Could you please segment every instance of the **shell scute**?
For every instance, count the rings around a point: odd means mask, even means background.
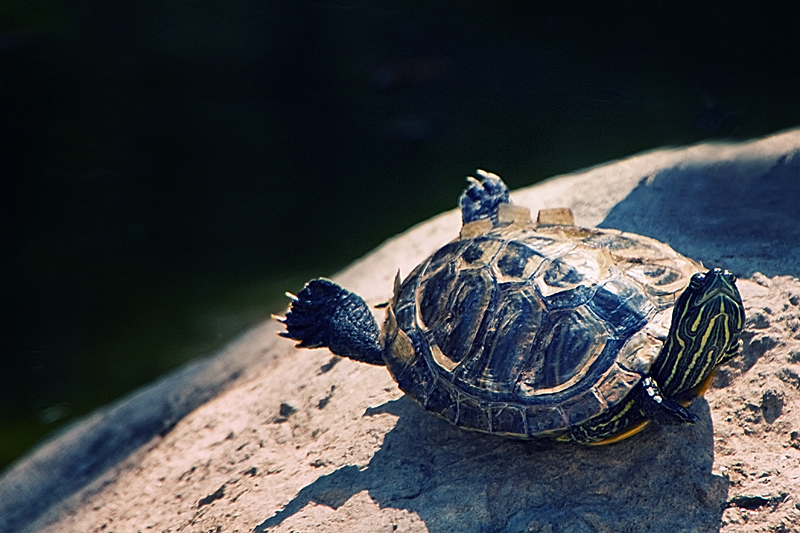
[[[573,288],[566,290],[560,291],[542,299],[546,308],[550,311],[555,311],[565,309],[571,309],[585,304],[595,295],[596,287],[591,285],[578,285]]]
[[[423,404],[432,394],[436,387],[438,380],[437,375],[431,368],[425,355],[427,345],[418,330],[411,330],[406,333],[407,338],[418,355],[412,362],[398,357],[387,356],[387,366],[392,376],[398,384],[400,388]]]
[[[496,262],[499,281],[506,281],[526,279],[534,275],[545,260],[544,256],[531,247],[523,243],[511,241],[505,247],[498,257]]]
[[[524,377],[521,385],[525,387],[530,395],[559,392],[575,384],[580,378],[585,377],[589,367],[595,363],[603,352],[612,334],[607,324],[583,306],[579,308],[551,313],[542,326],[533,347],[533,352],[537,360]]]
[[[462,250],[472,241],[455,241],[445,245],[436,252],[422,265],[425,272],[434,272],[451,263],[462,254]]]
[[[490,432],[492,428],[490,420],[489,410],[486,405],[473,398],[461,396],[457,404],[457,408],[454,414],[455,420],[451,420],[458,426],[481,431]]]
[[[447,418],[445,413],[455,405],[456,401],[456,397],[455,392],[443,379],[439,378],[433,385],[427,395],[419,400],[425,409],[433,413]]]
[[[618,365],[614,365],[597,384],[595,388],[598,394],[606,401],[608,405],[614,405],[620,402],[630,391],[633,387],[642,377],[637,373],[623,368]]]
[[[392,307],[397,311],[409,305],[416,305],[416,296],[419,283],[419,275],[423,268],[424,263],[416,268],[412,272],[407,278],[405,282],[400,285],[399,290],[396,290],[392,300]]]
[[[632,371],[639,374],[643,374],[647,372],[654,362],[660,350],[663,341],[652,335],[651,331],[642,330],[631,336],[622,346],[617,357],[617,362],[623,369]]]
[[[543,294],[547,294],[553,291],[557,291],[577,286],[586,279],[587,275],[579,270],[573,262],[570,262],[568,258],[556,258],[544,272],[540,279]]]
[[[434,341],[448,358],[455,362],[459,363],[470,355],[472,351],[480,348],[483,332],[481,327],[486,311],[492,302],[494,294],[494,283],[486,269],[461,271],[458,275],[447,271],[446,276],[452,276],[454,282],[441,284],[447,288],[443,291],[429,290],[433,285],[427,285],[423,290],[421,309],[422,326],[432,332]]]
[[[419,303],[419,314],[424,324],[432,324],[440,320],[446,319],[449,312],[448,301],[458,279],[456,271],[457,265],[454,261],[445,265],[437,271],[425,276],[421,279],[418,299]]]
[[[526,418],[521,408],[505,404],[498,404],[500,405],[491,406],[489,410],[490,414],[490,421],[493,433],[523,437],[527,436],[527,429]]]
[[[492,238],[484,237],[474,239],[466,248],[460,256],[465,268],[480,268],[489,265],[496,255],[502,246],[502,242]]]
[[[687,261],[667,261],[663,260],[657,263],[648,263],[624,265],[625,274],[640,284],[653,301],[661,308],[673,305],[678,295],[685,287],[690,276],[698,270],[697,266]]]
[[[497,393],[513,393],[516,381],[530,359],[533,343],[541,322],[543,311],[541,301],[531,286],[507,283],[498,285],[497,294],[497,308],[503,311],[486,315],[486,323],[480,331],[485,334],[476,344],[468,357],[458,368],[455,374],[460,380],[473,386]]]
[[[576,425],[594,416],[605,408],[606,402],[600,399],[592,388],[564,401],[561,408],[566,417],[568,425]]]
[[[558,405],[548,404],[529,406],[525,411],[526,423],[529,436],[540,436],[557,433],[567,427],[567,421],[565,416],[561,409]]]
[[[656,312],[655,307],[639,288],[630,283],[626,283],[620,278],[608,281],[598,288],[589,302],[588,307],[603,321],[614,328],[616,336],[620,338],[627,338],[635,332],[640,330]]]

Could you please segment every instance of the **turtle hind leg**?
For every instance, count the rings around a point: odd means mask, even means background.
[[[499,176],[478,169],[477,173],[482,181],[469,177],[469,185],[462,193],[459,199],[459,204],[461,208],[463,224],[467,224],[482,219],[491,219],[493,223],[498,223],[498,208],[501,204],[509,203],[509,189]]]
[[[277,318],[287,329],[279,335],[299,341],[297,347],[310,348],[328,347],[334,354],[375,365],[384,365],[378,324],[364,300],[355,294],[326,279],[316,279],[309,282],[292,301],[290,309],[285,318]]]

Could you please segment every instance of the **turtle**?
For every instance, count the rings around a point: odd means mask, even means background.
[[[458,237],[419,264],[403,281],[398,273],[381,328],[364,299],[324,277],[309,281],[297,295],[287,294],[292,301],[285,317],[276,317],[286,328],[278,334],[294,340],[301,349],[326,347],[334,354],[368,364],[386,366],[399,387],[426,410],[468,430],[521,439],[548,439],[589,445],[608,444],[633,436],[651,423],[666,425],[693,424],[699,418],[687,407],[707,390],[718,367],[735,357],[741,346],[744,309],[734,273],[718,268],[708,269],[652,238],[619,230],[576,226],[569,208],[540,210],[535,223],[528,209],[511,203],[508,188],[499,176],[479,169],[459,198],[463,223]]]

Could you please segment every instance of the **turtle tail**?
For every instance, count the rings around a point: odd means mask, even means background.
[[[286,331],[280,333],[281,336],[299,341],[296,347],[307,348],[315,348],[328,347],[334,354],[374,365],[384,365],[383,352],[380,340],[380,329],[370,309],[362,298],[329,280],[320,278],[309,281],[297,296],[286,293],[292,300],[289,312],[283,317],[274,317],[286,326]]]

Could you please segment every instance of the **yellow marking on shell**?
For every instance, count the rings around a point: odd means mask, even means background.
[[[501,431],[492,431],[491,434],[505,438],[515,439],[522,440],[529,440],[530,437],[526,434],[517,433],[513,433]]]
[[[387,313],[383,332],[384,344],[387,348],[393,357],[407,364],[411,364],[415,360],[416,356],[413,345],[405,332],[399,328],[392,306],[387,306]]]
[[[384,346],[388,346],[394,339],[399,328],[396,319],[392,304],[386,307],[386,317],[384,322],[382,334]]]
[[[607,275],[611,269],[611,268],[615,266],[615,261],[611,253],[607,248],[603,248],[600,253],[598,263],[603,272]]]
[[[538,212],[537,219],[537,225],[542,226],[551,226],[560,225],[573,226],[575,225],[574,216],[570,208],[550,208],[546,209],[542,209]]]
[[[437,344],[431,343],[430,347],[433,357],[437,364],[449,371],[451,371],[458,366],[458,362],[454,361],[445,355],[441,350]]]
[[[416,356],[415,351],[410,339],[404,331],[398,328],[396,335],[389,346],[389,353],[396,359],[410,365],[414,361]]]
[[[598,250],[598,248],[590,243],[586,242],[589,238],[600,234],[595,228],[586,228],[578,226],[561,225],[557,227],[561,230],[564,237],[572,241],[582,241],[579,245],[593,250],[594,251]],[[604,250],[608,248],[600,248]],[[547,227],[545,225],[542,229]]]
[[[414,346],[406,333],[398,326],[394,311],[391,305],[386,308],[386,320],[383,327],[384,331],[384,346],[386,346],[392,356],[396,359],[410,365],[416,358],[416,352],[414,352]]]
[[[481,219],[470,222],[462,226],[460,233],[460,240],[466,240],[487,234],[493,227],[492,219]]]
[[[508,203],[503,203],[498,206],[497,215],[499,224],[517,224],[521,225],[532,224],[531,212],[529,208]]]

